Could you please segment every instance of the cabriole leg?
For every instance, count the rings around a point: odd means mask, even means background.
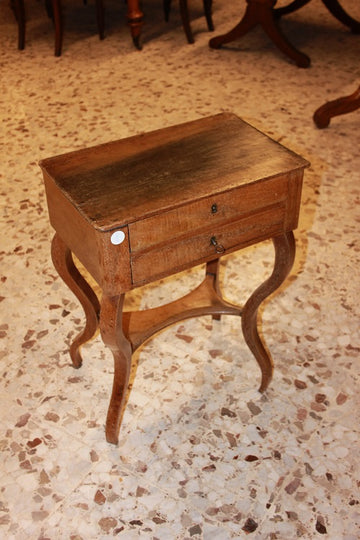
[[[108,410],[106,425],[106,438],[109,443],[117,444],[119,431],[127,400],[129,391],[129,384],[131,369],[132,348],[130,342],[124,337],[122,326],[124,294],[113,297],[108,296],[104,293],[101,303],[101,309],[100,326],[101,334],[104,344],[111,349],[114,360],[114,375],[112,393]]]
[[[80,353],[80,347],[94,336],[99,326],[99,316],[100,308],[98,298],[88,283],[80,273],[73,262],[72,254],[70,250],[57,233],[56,233],[53,239],[51,253],[54,266],[60,276],[66,284],[79,300],[84,310],[86,318],[86,324],[84,330],[75,338],[70,347],[70,354],[72,361],[74,367],[79,368],[82,364],[82,359]]]
[[[273,372],[273,362],[262,341],[258,333],[257,322],[257,315],[260,304],[282,284],[289,272],[293,264],[295,256],[295,243],[292,231],[273,238],[273,242],[275,250],[275,259],[273,272],[267,280],[255,290],[246,303],[242,312],[242,328],[244,337],[246,342],[257,361],[260,367],[262,374],[261,384],[259,388],[260,392],[264,392],[268,386],[271,380]]]

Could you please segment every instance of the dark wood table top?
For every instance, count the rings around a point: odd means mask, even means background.
[[[226,113],[180,125],[74,152],[43,160],[40,165],[83,216],[97,229],[106,230],[156,214],[218,192],[230,190],[241,185],[255,182],[304,167],[308,163],[302,158],[265,135],[234,115]]]

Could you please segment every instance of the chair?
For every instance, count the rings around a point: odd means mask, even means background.
[[[45,6],[49,17],[53,20],[55,31],[55,56],[61,56],[63,37],[63,24],[61,0],[45,0]],[[11,6],[15,14],[18,25],[18,49],[22,51],[25,47],[25,40],[26,22],[25,15],[24,0],[11,0]],[[103,0],[95,0],[96,6],[98,31],[100,40],[104,39],[104,9]]]
[[[179,0],[179,4],[182,22],[183,28],[187,38],[188,43],[194,43],[194,39],[193,34],[191,28],[189,15],[188,4],[187,0]],[[205,15],[209,31],[213,31],[214,27],[212,19],[212,0],[203,0],[204,10]],[[168,21],[169,19],[171,3],[171,0],[164,0],[163,3],[164,8],[165,20]]]

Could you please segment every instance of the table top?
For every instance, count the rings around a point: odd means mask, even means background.
[[[42,160],[40,166],[72,204],[95,229],[106,231],[159,213],[217,193],[222,193],[246,184],[258,182],[304,168],[309,165],[306,160],[276,142],[233,114],[223,113],[217,115],[81,150]]]

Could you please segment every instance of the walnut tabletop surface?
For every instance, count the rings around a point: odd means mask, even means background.
[[[287,149],[231,113],[223,113],[214,116],[174,126],[54,157],[42,160],[40,165],[54,181],[57,186],[84,217],[97,229],[106,231],[205,197],[306,167],[306,160]]]

